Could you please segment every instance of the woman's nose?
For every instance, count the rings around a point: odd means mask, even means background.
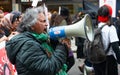
[[[45,22],[45,26],[48,26],[49,23]]]

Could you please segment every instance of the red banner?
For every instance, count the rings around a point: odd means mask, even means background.
[[[0,75],[17,75],[16,69],[15,69],[14,65],[11,64],[7,56],[5,48],[5,42],[1,42],[0,45]]]

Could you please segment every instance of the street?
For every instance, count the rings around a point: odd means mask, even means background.
[[[71,41],[72,44],[71,47],[74,53],[75,63],[73,67],[69,70],[68,75],[83,75],[79,69],[78,70],[78,66],[83,64],[84,60],[85,59],[80,59],[79,61],[76,57],[76,52],[75,52],[77,48],[75,45],[75,41],[74,37]]]
[[[75,40],[74,37],[72,41],[71,39],[72,46],[71,47],[74,52],[75,63],[73,67],[69,70],[68,75],[83,75],[83,72],[82,74],[78,68],[78,66],[83,64],[84,63],[84,59],[82,59],[78,60],[76,57],[76,52],[75,52],[77,47],[75,45]],[[118,65],[118,75],[120,75],[120,65]]]
[[[76,59],[75,58],[75,63],[73,67],[69,70],[68,75],[83,75],[79,69],[78,68],[79,65],[82,65],[84,60],[80,60],[80,61]]]

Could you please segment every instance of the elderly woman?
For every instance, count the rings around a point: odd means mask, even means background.
[[[45,18],[44,12],[43,11],[43,7],[39,7],[37,8],[31,8],[27,9],[19,26],[18,29],[17,29],[20,34],[19,34],[15,36],[6,43],[6,49],[8,57],[11,63],[15,65],[18,73],[18,75],[59,75],[60,71],[62,71],[61,67],[62,68],[66,62],[67,54],[68,50],[67,45],[62,42],[63,43],[57,43],[56,47],[54,48],[51,47],[50,44],[48,37],[45,33],[44,35],[44,31],[47,27],[47,24]]]

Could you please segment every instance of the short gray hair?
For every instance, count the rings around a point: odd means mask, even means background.
[[[28,8],[25,13],[20,24],[19,25],[17,29],[19,32],[30,31],[31,31],[31,26],[35,25],[36,21],[37,22],[39,12],[40,13],[44,13],[44,10],[42,6],[35,8]]]

